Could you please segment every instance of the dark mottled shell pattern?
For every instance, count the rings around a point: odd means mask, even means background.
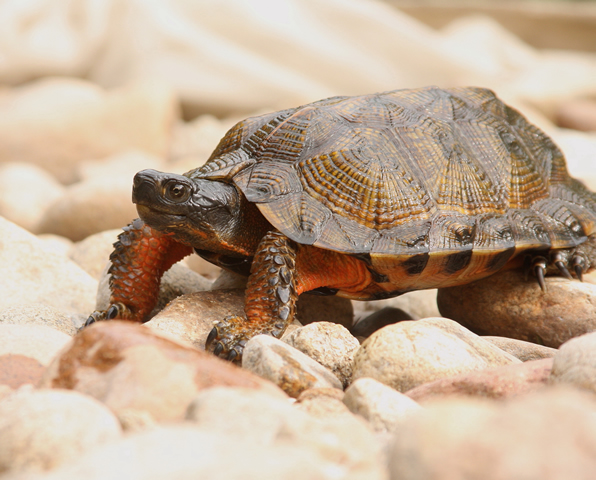
[[[441,89],[430,87],[353,97],[335,97],[296,108],[247,119],[230,129],[206,164],[187,175],[234,182],[274,227],[298,243],[360,256],[388,281],[410,289],[407,278],[419,288],[422,271],[431,284],[442,285],[441,280],[457,275],[460,283],[491,274],[522,251],[570,248],[582,243],[596,230],[596,196],[568,175],[563,154],[550,138],[513,109],[504,104],[489,90],[478,88]]]

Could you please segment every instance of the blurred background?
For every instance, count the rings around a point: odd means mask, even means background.
[[[249,115],[298,105],[333,95],[349,95],[429,85],[447,86],[470,85],[489,87],[550,134],[566,153],[572,173],[596,188],[596,1],[526,1],[258,0],[0,0],[0,214],[35,233],[56,233],[77,241],[97,231],[119,227],[135,214],[130,201],[130,180],[135,171],[150,167],[182,173],[204,162],[223,134],[235,122]]]

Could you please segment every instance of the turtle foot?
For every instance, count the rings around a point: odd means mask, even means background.
[[[127,320],[131,319],[133,315],[131,311],[127,306],[122,303],[114,303],[109,306],[106,310],[98,310],[91,313],[79,331],[92,324],[100,321],[104,321],[116,319],[122,319]]]
[[[546,293],[546,287],[545,276],[548,274],[562,276],[568,279],[572,280],[574,274],[578,280],[582,281],[583,273],[591,269],[591,262],[580,246],[572,249],[567,249],[553,250],[547,255],[539,253],[526,255],[524,266],[524,272],[527,280],[530,271],[534,275],[542,291]]]
[[[206,342],[206,350],[221,358],[237,364],[241,363],[244,348],[249,339],[260,334],[265,334],[273,336],[277,338],[281,336],[283,332],[283,328],[269,328],[265,327],[261,324],[248,322],[244,317],[238,316],[228,316],[222,321],[217,323],[208,335]]]

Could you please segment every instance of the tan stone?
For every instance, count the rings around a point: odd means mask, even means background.
[[[52,175],[40,167],[26,163],[6,162],[8,163],[0,163],[0,215],[22,227],[30,231],[34,229],[48,206],[56,199],[62,195],[64,188]]]
[[[13,305],[29,303],[40,303],[53,307],[66,314],[89,312],[93,310],[98,283],[67,257],[51,252],[44,248],[41,241],[28,232],[0,217],[0,293],[0,311]]]
[[[453,396],[464,396],[499,399],[507,398],[525,394],[543,388],[548,382],[553,363],[552,358],[529,361],[523,363],[487,369],[481,371],[464,373],[423,384],[404,393],[409,397],[423,404],[438,398]]]
[[[558,277],[546,277],[547,292],[543,292],[535,279],[531,277],[526,281],[521,271],[504,271],[482,280],[465,285],[438,290],[438,302],[442,315],[455,320],[479,335],[486,335],[508,337],[556,348],[569,339],[596,329],[596,286],[590,284]]]
[[[0,400],[0,473],[34,470],[49,470],[74,460],[84,452],[120,437],[121,429],[117,420],[109,409],[93,398],[72,391],[43,389],[42,390],[22,389]]]
[[[132,149],[138,149],[162,157],[167,153],[170,137],[170,130],[177,115],[177,102],[171,89],[162,85],[137,84],[106,91],[92,83],[72,78],[45,78],[10,90],[0,98],[0,163],[11,161],[24,161],[36,164],[46,169],[62,182],[71,183],[76,180],[76,164],[82,160],[102,158],[114,153]]]
[[[92,396],[100,400],[116,413],[132,410],[148,412],[156,421],[174,420],[183,418],[189,403],[200,390],[218,385],[230,385],[258,389],[285,397],[279,389],[269,382],[211,355],[176,342],[144,326],[128,322],[108,321],[94,324],[86,328],[72,339],[72,343],[52,363],[46,371],[40,385],[47,387],[72,389]]]
[[[364,377],[371,377],[401,392],[407,391],[421,384],[460,373],[481,370],[490,367],[520,363],[519,360],[479,337],[452,320],[441,318],[431,318],[413,321],[405,321],[382,328],[369,337],[355,354],[353,370],[353,380]]]

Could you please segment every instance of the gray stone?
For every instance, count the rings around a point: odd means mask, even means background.
[[[385,327],[375,333],[364,342],[356,353],[354,360],[353,379],[371,377],[401,392],[405,392],[421,384],[460,373],[481,370],[489,367],[519,363],[519,360],[479,337],[452,320],[441,318],[431,318],[414,321],[406,321]]]
[[[342,325],[326,322],[318,322],[298,328],[287,336],[283,337],[283,341],[289,345],[299,350],[333,372],[345,387],[349,384],[352,374],[352,365],[355,352],[360,345],[357,339]]]
[[[245,347],[242,362],[243,368],[271,381],[277,385],[289,395],[295,398],[303,391],[310,388],[323,387],[342,388],[341,383],[333,373],[308,356],[283,342],[269,335],[258,335],[248,341]]]
[[[95,399],[75,392],[63,390],[42,390],[22,389],[0,400],[0,473],[28,470],[49,470],[77,459],[84,452],[95,448],[102,444],[119,438],[121,431],[120,425],[109,409]]]
[[[407,396],[371,378],[358,378],[345,392],[343,402],[352,412],[361,416],[367,420],[376,432],[394,432],[401,422],[413,415],[417,414],[421,409],[419,404]]]

